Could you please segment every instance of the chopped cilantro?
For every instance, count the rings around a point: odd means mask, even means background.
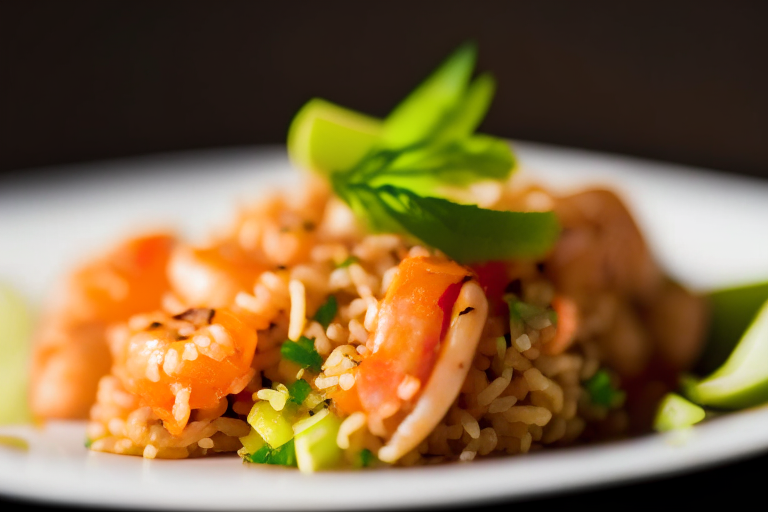
[[[294,467],[297,465],[295,451],[294,441],[292,440],[274,449],[266,443],[258,450],[253,454],[248,454],[244,456],[244,460],[251,463],[276,465],[280,465]]]
[[[377,460],[377,459],[369,449],[363,449],[359,454],[356,463],[356,467],[368,467]]]
[[[311,388],[309,384],[303,379],[299,379],[288,387],[289,393],[289,400],[297,404],[301,405],[310,392]]]
[[[286,340],[281,347],[281,353],[282,357],[299,365],[303,368],[308,368],[313,371],[319,372],[322,365],[322,359],[314,347],[314,341],[303,336],[297,341]]]
[[[625,392],[614,387],[611,381],[611,377],[605,369],[601,369],[591,378],[584,383],[585,388],[589,394],[592,403],[598,405],[606,407],[615,407],[621,405],[625,398]]]
[[[338,305],[336,297],[334,295],[330,295],[324,304],[318,309],[313,318],[313,319],[321,324],[326,330],[335,317],[338,309]]]

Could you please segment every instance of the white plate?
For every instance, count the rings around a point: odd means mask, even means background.
[[[0,427],[0,433],[22,436],[32,445],[27,453],[0,446],[0,494],[69,503],[161,508],[272,509],[353,509],[468,503],[484,500],[507,499],[695,469],[768,449],[768,408],[762,407],[717,418],[695,428],[685,440],[656,435],[599,446],[551,450],[529,455],[432,467],[408,468],[304,475],[284,468],[243,465],[236,456],[182,461],[151,460],[89,452],[83,446],[83,423],[55,423],[40,431],[25,427]],[[57,186],[43,183],[10,187],[0,192],[0,278],[18,287],[31,301],[39,301],[55,278],[93,250],[106,247],[127,233],[168,226],[197,237],[227,223],[237,207],[261,195],[264,188],[297,181],[280,148],[230,150],[138,159],[68,168],[75,178]],[[768,239],[764,225],[768,217],[768,185],[764,182],[665,164],[520,142],[515,149],[526,168],[522,174],[564,188],[594,184],[617,188],[628,201],[658,258],[675,277],[697,290],[768,278]],[[78,173],[100,170],[106,178],[81,178]]]

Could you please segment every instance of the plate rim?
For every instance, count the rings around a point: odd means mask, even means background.
[[[371,503],[372,508],[393,508],[405,505],[421,507],[470,502],[474,503],[537,497],[549,492],[568,492],[577,489],[590,489],[640,481],[660,476],[684,473],[733,461],[758,453],[768,452],[768,431],[763,436],[752,432],[751,436],[735,437],[730,447],[736,449],[729,453],[722,450],[696,458],[683,447],[667,456],[686,454],[689,458],[683,463],[669,459],[667,465],[660,469],[652,464],[631,475],[615,472],[604,475],[606,480],[585,482],[578,480],[557,482],[557,488],[545,486],[521,492],[502,492],[488,496],[441,494],[425,494],[416,501],[399,501],[397,496],[390,494],[390,501]],[[524,155],[555,154],[560,157],[576,157],[583,160],[597,159],[608,163],[617,161],[627,163],[632,167],[642,166],[651,172],[662,171],[667,173],[705,175],[710,181],[734,183],[749,187],[759,183],[759,187],[768,190],[765,180],[747,176],[731,176],[718,171],[615,154],[522,141],[512,141],[514,148]],[[522,464],[540,465],[552,459],[571,461],[587,452],[597,456],[604,453],[608,444],[563,448],[525,456],[476,461],[468,467],[462,464],[430,467],[432,473],[459,478],[468,471],[491,476],[493,471]],[[168,162],[176,158],[194,160],[204,156],[203,160],[210,162],[230,157],[235,161],[240,158],[263,159],[274,159],[284,151],[284,146],[270,145],[244,148],[232,148],[175,153],[156,156],[145,156],[111,161],[110,165],[128,167],[144,165],[148,162]],[[90,500],[90,495],[69,494],[64,490],[45,496],[33,495],[25,485],[9,486],[3,478],[0,482],[0,494],[33,501],[127,507],[139,505],[160,508],[178,508],[178,504],[170,504],[153,501],[138,503],[105,502],[101,499]],[[720,425],[748,423],[747,417],[755,414],[768,424],[768,407],[764,406],[730,414],[713,420],[698,427],[696,438],[721,435],[709,433]],[[655,434],[610,444],[610,452],[633,454],[635,449],[647,449],[647,443],[670,438]],[[390,469],[351,473],[353,481],[385,473],[398,472],[408,477],[412,472],[423,473],[425,468]],[[336,503],[327,506],[316,506],[312,508],[360,508],[359,503]],[[226,504],[218,504],[217,508],[238,509],[254,509],[234,501]],[[297,503],[273,503],[264,506],[268,508],[297,508]],[[8,475],[3,450],[0,446],[0,475]],[[209,508],[212,504],[200,502],[183,504],[187,508]],[[18,431],[13,427],[0,427],[0,433]],[[135,459],[136,466],[155,462]],[[757,442],[757,452],[748,442]],[[89,166],[104,165],[92,162],[84,165]],[[119,457],[107,454],[94,454],[98,456]],[[79,165],[73,164],[65,167],[76,169]],[[13,482],[20,484],[17,474]],[[327,475],[322,475],[321,480],[326,480]]]

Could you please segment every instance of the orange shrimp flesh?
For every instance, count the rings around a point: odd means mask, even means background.
[[[169,286],[166,276],[166,267],[174,242],[173,237],[163,234],[157,234],[130,239],[117,247],[104,258],[84,267],[74,274],[69,282],[66,297],[62,297],[68,304],[69,314],[84,320],[111,323],[124,320],[134,314],[159,308],[163,294],[168,290]]]
[[[549,355],[557,355],[566,351],[572,344],[575,340],[579,321],[577,304],[574,301],[564,296],[560,295],[553,298],[552,307],[557,315],[557,328],[554,338],[542,346],[542,353]]]
[[[47,309],[36,337],[32,360],[30,402],[34,414],[40,418],[84,418],[95,399],[97,384],[101,377],[109,372],[110,356],[106,341],[106,330],[109,325],[141,312],[155,310],[160,307],[163,294],[169,289],[165,271],[175,238],[165,234],[153,234],[128,240],[118,246],[106,255],[81,268],[69,278]]]
[[[230,306],[239,292],[252,292],[256,279],[268,266],[254,262],[241,248],[231,242],[227,242],[206,248],[178,247],[173,253],[167,270],[174,290],[185,304],[215,308]]]
[[[458,264],[442,258],[432,257],[415,257],[405,259],[400,263],[397,275],[389,287],[379,310],[377,327],[367,342],[372,354],[364,359],[357,368],[356,384],[349,392],[339,391],[333,397],[337,407],[345,412],[363,410],[369,414],[385,418],[390,416],[402,407],[404,401],[397,391],[407,378],[421,386],[427,382],[437,360],[452,308],[464,280],[471,276],[471,272]],[[408,401],[413,402],[417,396],[411,396]]]
[[[151,407],[172,435],[179,435],[185,427],[192,409],[215,407],[225,395],[242,392],[255,373],[251,366],[257,342],[257,333],[230,310],[197,308],[172,317],[147,315],[149,325],[131,331],[123,343],[116,343],[115,365],[114,370],[127,390],[139,397],[142,404]]]

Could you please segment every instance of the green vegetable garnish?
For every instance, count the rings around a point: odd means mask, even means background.
[[[621,405],[625,398],[625,393],[621,390],[616,389],[611,382],[611,378],[606,370],[601,369],[591,378],[582,384],[589,394],[591,402],[596,405],[607,407],[616,407]]]
[[[251,463],[288,466],[289,467],[296,467],[297,463],[294,440],[292,440],[275,449],[271,448],[268,444],[264,444],[261,448],[254,453],[245,455],[244,460]]]
[[[305,422],[309,426],[303,426],[295,435],[296,454],[298,467],[302,472],[309,473],[319,470],[336,468],[339,464],[343,453],[336,442],[341,420],[327,409],[325,409]]]
[[[376,456],[368,449],[363,449],[358,455],[355,465],[357,467],[362,467],[360,468],[368,467],[377,460]]]
[[[246,451],[250,454],[254,454],[260,450],[267,443],[256,430],[252,427],[248,435],[240,438],[239,439]]]
[[[443,186],[465,187],[482,180],[504,181],[508,179],[514,167],[515,161],[508,144],[504,141],[486,135],[475,135],[468,138],[452,141],[444,144],[421,147],[386,154],[390,156],[388,160],[383,159],[361,170],[355,180],[372,186],[391,185],[407,189],[419,194],[428,196]]]
[[[494,90],[493,78],[486,75],[480,77],[470,86],[470,79],[476,58],[476,47],[472,44],[465,44],[457,50],[435,71],[394,109],[384,122],[382,141],[384,147],[397,148],[428,140],[438,142],[440,137],[444,139],[457,138],[468,135],[476,129],[488,109]]]
[[[710,308],[710,323],[704,351],[696,368],[697,375],[706,375],[714,371],[724,363],[733,350],[763,304],[768,298],[768,283],[761,283],[714,291],[707,296]]]
[[[29,445],[28,441],[18,436],[0,435],[0,445],[23,451],[27,451],[29,449]]]
[[[322,365],[322,358],[318,353],[314,347],[314,341],[303,336],[296,342],[287,339],[281,346],[281,353],[282,357],[299,365],[303,368],[307,368],[315,372],[319,372]]]
[[[701,421],[705,418],[705,411],[700,407],[690,402],[684,398],[674,393],[669,393],[662,399],[654,421],[654,429],[660,432],[685,429]]]
[[[438,197],[423,197],[406,189],[385,185],[376,188],[363,184],[350,184],[348,189],[376,221],[384,225],[389,221],[393,221],[427,244],[440,249],[450,257],[463,262],[474,262],[486,260],[498,260],[529,256],[545,252],[559,233],[559,227],[554,212],[513,212],[482,209],[474,205],[462,205]]]
[[[716,371],[708,377],[698,382],[689,382],[685,391],[689,398],[696,403],[703,405],[731,409],[745,408],[768,401],[768,300],[762,306],[727,361]]]
[[[311,387],[307,381],[300,379],[288,386],[289,394],[289,400],[297,404],[301,405],[311,391]]]
[[[29,422],[32,418],[28,403],[27,389],[29,376],[28,372],[29,344],[32,324],[28,309],[22,297],[9,286],[0,283],[0,388],[2,395],[0,402],[0,424],[16,424]]]
[[[534,258],[544,255],[553,245],[559,235],[559,225],[553,212],[533,212],[529,213],[488,210],[450,200],[451,190],[460,189],[481,181],[506,181],[516,165],[509,145],[503,140],[473,133],[489,108],[495,87],[493,78],[486,74],[470,81],[476,57],[475,45],[468,44],[461,47],[391,112],[381,125],[361,114],[318,100],[313,100],[302,108],[292,124],[288,142],[292,157],[331,179],[334,190],[372,230],[408,234],[464,263],[517,258]],[[352,155],[363,155],[352,164]]]
[[[274,449],[286,443],[292,439],[294,434],[291,419],[287,417],[286,411],[277,411],[273,409],[268,401],[259,401],[254,404],[247,418],[248,422],[258,434],[263,439]]]
[[[86,437],[84,441],[84,447],[88,449],[89,449],[93,443],[93,441],[91,438],[87,437]]]
[[[330,295],[325,303],[318,309],[313,318],[316,321],[322,325],[326,330],[335,317],[338,309],[338,305],[336,297],[332,295]]]
[[[326,173],[351,168],[379,141],[381,133],[382,121],[334,104],[322,99],[314,98],[304,105],[294,118],[289,131],[287,145],[290,158],[299,167],[311,169],[317,172]]]

